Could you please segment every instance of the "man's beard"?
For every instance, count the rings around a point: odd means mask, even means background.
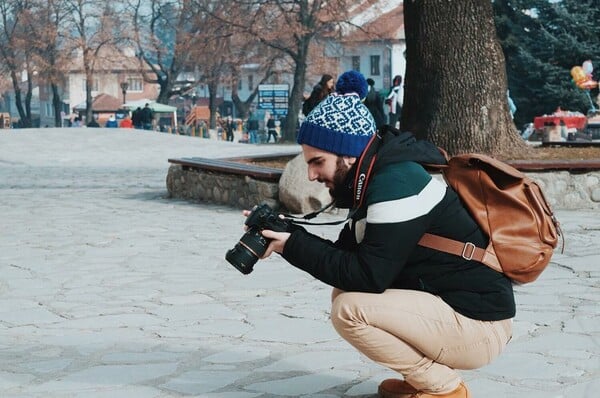
[[[346,165],[342,157],[341,156],[337,158],[336,167],[333,178],[333,187],[329,188],[329,193],[336,203],[336,207],[343,208],[348,208],[352,206],[352,184],[349,178],[351,167]]]

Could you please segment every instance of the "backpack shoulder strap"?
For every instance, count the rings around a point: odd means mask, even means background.
[[[472,260],[480,262],[497,271],[502,273],[502,268],[497,258],[488,251],[477,246],[470,242],[459,241],[433,234],[425,233],[418,243],[418,245],[458,256],[468,260]]]
[[[418,243],[419,245],[451,254],[462,257],[468,260],[472,259],[481,262],[485,255],[485,250],[481,249],[470,242],[463,242],[428,233],[425,233]]]

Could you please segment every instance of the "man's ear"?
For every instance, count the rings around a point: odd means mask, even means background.
[[[352,166],[355,162],[356,164],[357,159],[358,158],[344,155],[342,158],[345,165],[348,167]]]

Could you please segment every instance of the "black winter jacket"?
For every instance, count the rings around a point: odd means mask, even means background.
[[[385,114],[383,106],[383,100],[380,96],[378,91],[371,87],[371,88],[364,100],[364,105],[368,108],[372,115],[376,123],[377,129],[380,129],[385,123]]]
[[[303,102],[302,111],[303,115],[306,116],[325,98],[332,92],[325,89],[325,87],[319,83],[314,86],[310,96]]]
[[[418,290],[428,292],[440,297],[458,312],[473,319],[489,321],[511,318],[516,314],[512,283],[507,277],[480,263],[417,245],[423,234],[427,232],[463,241],[469,241],[484,248],[488,239],[466,211],[455,192],[443,182],[429,175],[419,163],[444,163],[438,150],[430,143],[415,140],[411,134],[404,133],[387,141],[379,150],[373,173],[369,181],[363,206],[355,212],[334,243],[300,229],[293,232],[284,247],[283,257],[293,265],[309,273],[323,282],[346,291],[380,293],[389,288]],[[348,177],[349,189],[354,181],[354,170]]]

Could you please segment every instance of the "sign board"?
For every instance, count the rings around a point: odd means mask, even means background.
[[[259,84],[258,109],[266,110],[277,116],[286,116],[288,110],[289,84]]]
[[[11,118],[10,113],[8,113],[2,112],[4,113],[0,113],[0,129],[6,129],[11,128]]]

